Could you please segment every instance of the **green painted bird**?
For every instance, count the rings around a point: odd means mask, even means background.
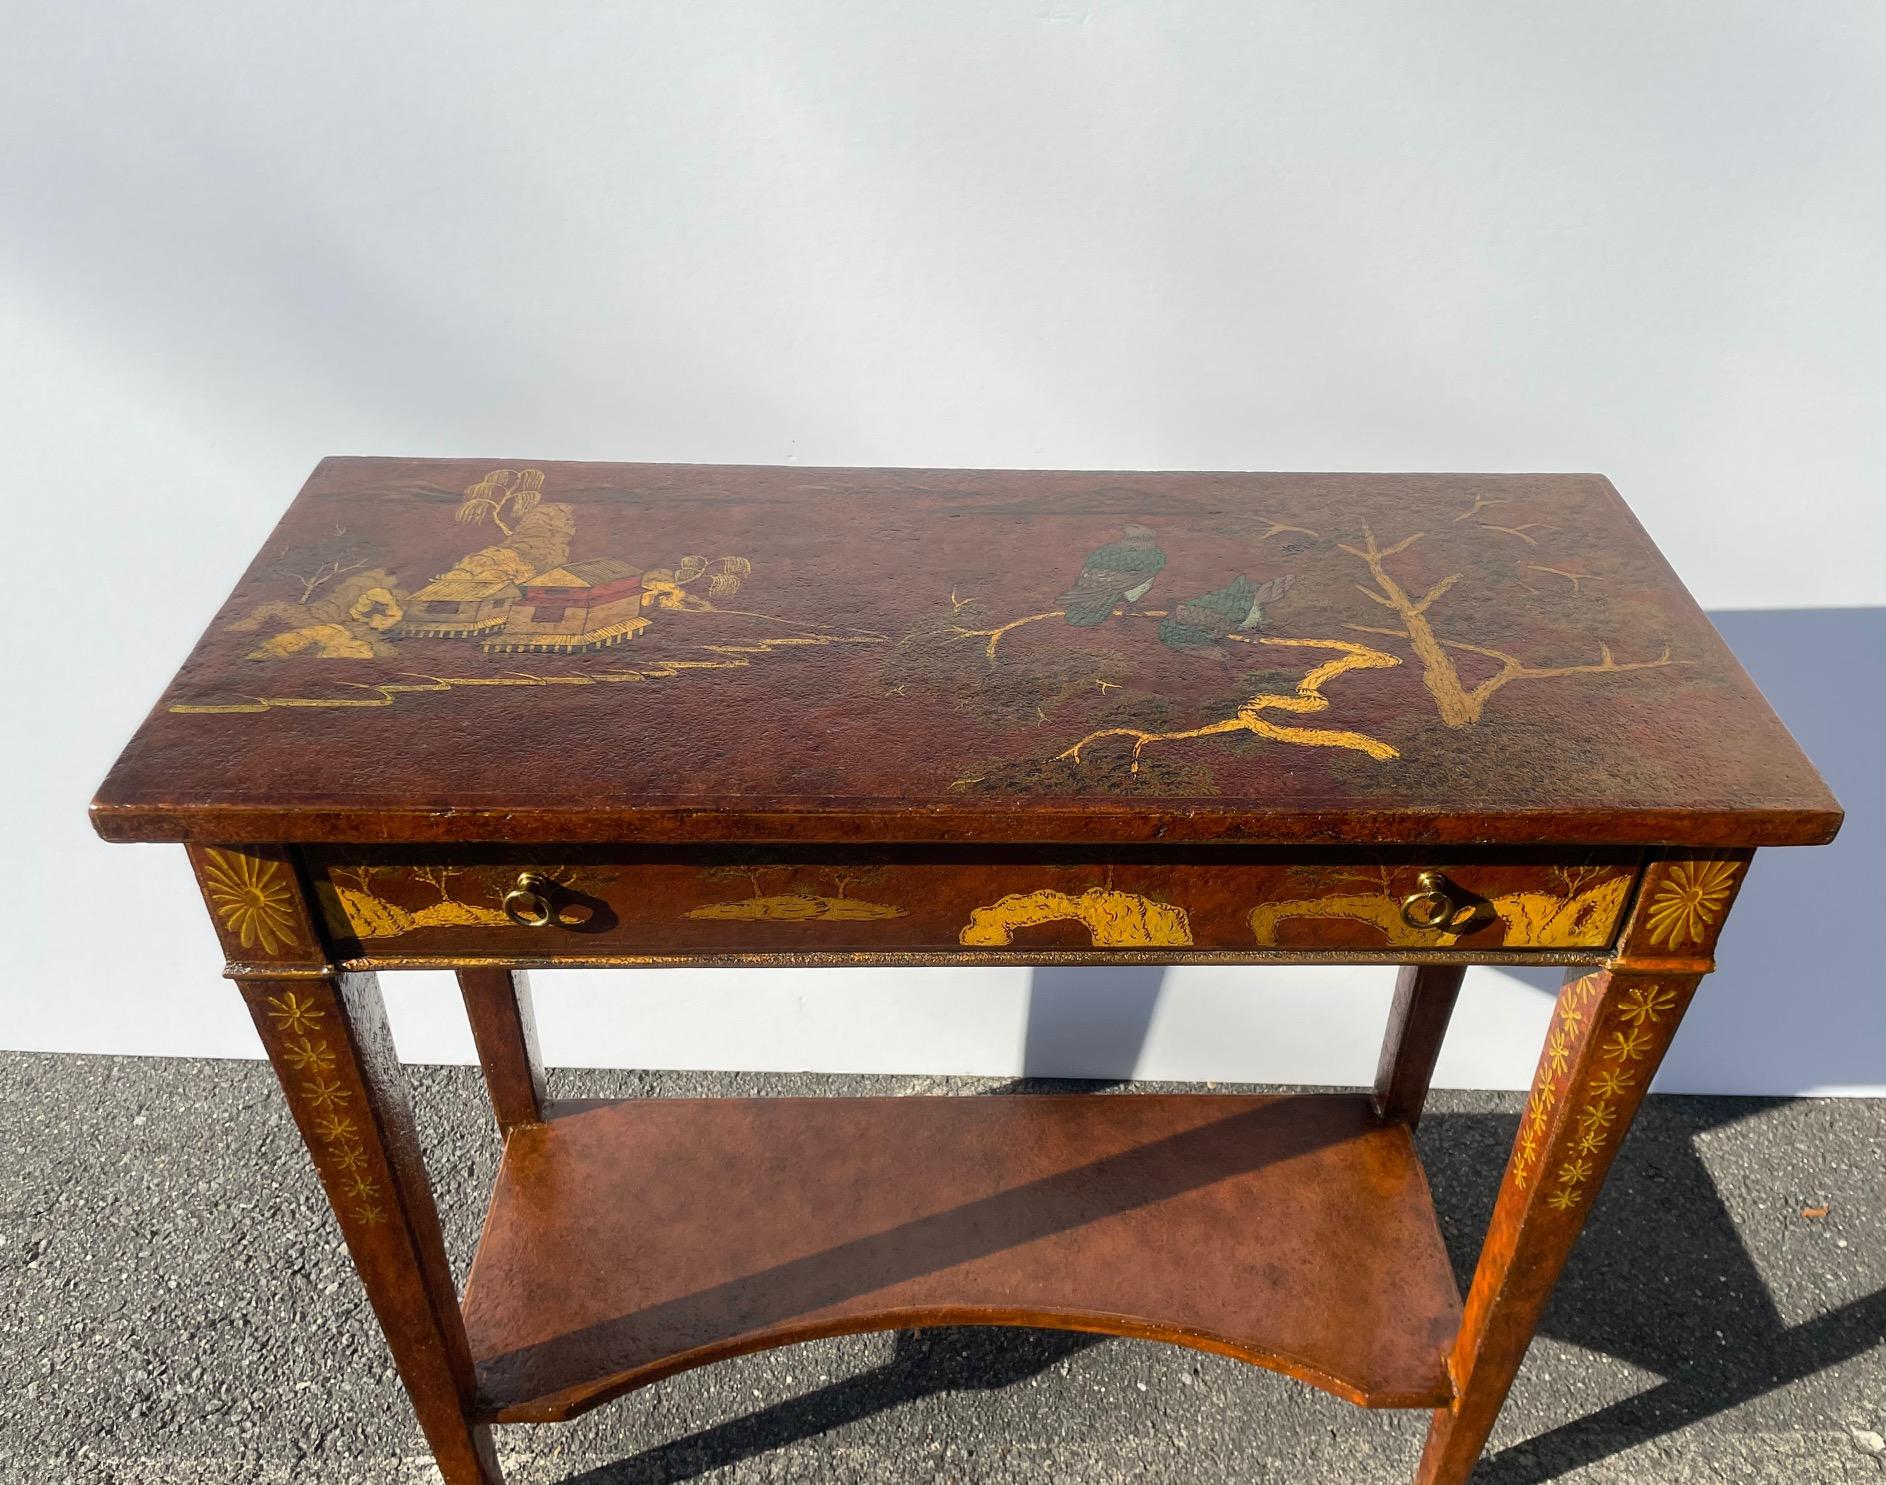
[[[1154,532],[1144,525],[1130,524],[1125,527],[1120,540],[1098,548],[1087,559],[1073,587],[1058,598],[1069,624],[1079,627],[1094,627],[1102,624],[1122,601],[1132,603],[1143,597],[1168,559],[1154,540]]]
[[[1233,632],[1258,628],[1264,623],[1264,604],[1278,601],[1295,582],[1295,574],[1286,574],[1258,587],[1242,575],[1226,586],[1177,605],[1159,625],[1159,639],[1171,649],[1190,656],[1225,655],[1218,642]]]

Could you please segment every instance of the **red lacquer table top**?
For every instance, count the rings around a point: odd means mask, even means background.
[[[106,781],[94,811],[102,833],[120,839],[266,840],[1576,842],[1754,845],[1829,839],[1839,810],[1811,766],[1607,481],[1592,475],[1354,475],[908,471],[335,458],[320,465]]]

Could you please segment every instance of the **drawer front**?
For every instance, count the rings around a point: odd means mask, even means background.
[[[330,933],[347,952],[379,960],[485,955],[536,958],[624,955],[859,954],[956,953],[983,957],[1067,950],[1195,950],[1200,951],[1446,949],[1513,952],[1603,948],[1612,942],[1640,867],[1636,853],[1578,853],[1543,862],[1505,857],[1266,859],[1250,852],[1167,860],[1112,860],[1072,851],[910,859],[890,853],[614,855],[553,848],[426,856],[376,850],[310,852],[308,862]],[[506,915],[506,896],[516,890],[521,872],[539,876],[538,894],[511,898],[512,912],[550,920],[530,927]]]

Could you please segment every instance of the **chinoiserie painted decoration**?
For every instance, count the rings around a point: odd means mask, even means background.
[[[1002,865],[894,862],[836,856],[828,861],[785,860],[754,850],[708,866],[654,860],[628,865],[565,855],[530,861],[527,869],[549,885],[557,926],[600,951],[630,952],[654,942],[706,952],[787,949],[906,951],[1025,949],[1475,948],[1513,951],[1598,948],[1610,942],[1623,915],[1639,861],[1635,852],[1604,852],[1581,861],[1439,863],[1457,904],[1442,920],[1420,927],[1403,910],[1423,868],[1406,860],[1306,866],[1238,861],[1149,865],[1064,859]],[[414,861],[403,854],[344,849],[312,852],[317,892],[333,932],[381,954],[513,947],[532,931],[506,916],[502,904],[517,882],[519,864],[448,858]]]
[[[608,553],[572,561],[577,526],[571,504],[543,502],[544,470],[495,469],[467,489],[452,518],[461,526],[495,525],[503,539],[462,556],[445,571],[416,586],[389,565],[389,555],[338,527],[327,540],[282,549],[273,568],[287,597],[263,599],[226,625],[233,632],[268,635],[246,653],[251,660],[269,661],[298,656],[335,660],[398,659],[411,641],[451,641],[481,659],[535,654],[567,658],[615,648],[649,631],[653,614],[713,612],[800,628],[796,622],[727,607],[754,569],[747,557],[685,555],[671,566],[640,567]],[[881,641],[884,636],[843,632],[814,622],[812,634],[774,634],[753,645],[703,644],[712,659],[686,658],[645,667],[615,666],[585,674],[582,681],[663,679],[685,670],[738,668],[776,646]],[[540,683],[530,676],[493,671],[461,676],[392,677],[375,688],[381,705],[406,692]],[[338,706],[365,701],[365,697],[257,696],[240,703],[174,703],[173,712],[266,710],[271,706]]]
[[[1238,802],[1239,809],[1508,809],[1532,799],[1658,799],[1676,779],[1705,781],[1727,801],[1783,796],[1800,784],[1752,734],[1774,731],[1766,709],[1605,480],[1581,476],[1076,475],[334,460],[322,465],[147,726],[140,761],[152,771],[203,755],[223,759],[236,788],[262,791],[270,752],[320,714],[324,749],[301,767],[309,796],[403,791],[475,760],[489,799],[525,788],[504,762],[554,750],[532,797],[737,810],[743,800],[798,797],[968,818],[1012,803]],[[830,921],[909,904],[800,884],[721,900],[723,919]],[[1700,879],[1668,924],[1672,936],[1691,932],[1714,888]],[[422,926],[493,905],[444,900],[406,908]]]
[[[1831,840],[1840,808],[1607,481],[1595,476],[1129,474],[557,464],[496,460],[329,459],[315,473],[99,790],[92,818],[108,839],[185,841],[220,943],[340,1223],[444,1481],[500,1485],[491,1424],[557,1421],[695,1365],[799,1340],[920,1323],[1043,1325],[1181,1342],[1279,1370],[1366,1406],[1434,1408],[1420,1485],[1466,1485],[1569,1251],[1714,952],[1755,847]],[[524,970],[607,964],[1325,963],[1401,963],[1371,1092],[1281,1096],[549,1100]],[[1523,962],[1567,967],[1473,1281],[1463,1300],[1413,1136],[1466,965]],[[455,1283],[376,973],[454,968],[505,1146],[477,1254]]]
[[[328,1038],[338,1033],[311,994],[285,988],[280,994],[264,996],[263,1010],[275,1054],[292,1100],[306,1110],[317,1167],[331,1186],[335,1202],[365,1227],[376,1227],[389,1220],[379,1179],[359,1122],[366,1117],[359,1092],[340,1077],[337,1057]]]
[[[203,877],[206,899],[227,933],[242,950],[256,949],[271,956],[298,943],[299,933],[294,908],[296,893],[288,865],[279,858],[266,858],[232,850],[212,849],[204,853]]]

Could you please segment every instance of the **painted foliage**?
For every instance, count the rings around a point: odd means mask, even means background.
[[[750,888],[748,896],[699,905],[686,911],[687,918],[736,922],[868,922],[907,916],[906,908],[853,895],[856,889],[883,886],[890,874],[883,869],[800,868],[756,864],[706,868],[700,873],[703,883],[739,883]]]
[[[795,810],[812,801],[909,802],[974,815],[1020,800],[1234,799],[1243,808],[1476,808],[1693,799],[1696,779],[1737,797],[1789,798],[1800,789],[1772,720],[1609,488],[1588,477],[1075,476],[360,460],[317,474],[167,697],[147,773],[168,779],[213,749],[237,768],[290,754],[310,789],[349,799],[421,786],[457,755],[448,738],[473,737],[481,793],[624,805],[685,798]]]
[[[1497,926],[1499,948],[1511,950],[1599,948],[1612,942],[1636,875],[1628,865],[1608,868],[1561,867],[1552,869],[1549,881],[1476,899],[1453,920],[1437,928],[1416,926],[1403,917],[1402,905],[1411,883],[1392,880],[1389,872],[1322,868],[1292,869],[1287,876],[1304,884],[1303,894],[1263,901],[1251,909],[1248,920],[1254,942],[1268,947],[1303,944],[1319,925],[1335,922],[1366,925],[1385,946],[1445,948]]]
[[[1194,942],[1188,916],[1183,908],[1126,891],[1096,887],[1077,895],[1050,889],[1010,894],[974,911],[959,937],[962,945],[974,947],[1003,947],[1014,943],[1016,931],[1047,924],[1076,923],[1088,931],[1094,948],[1190,947]]]
[[[180,700],[169,709],[181,714],[226,714],[288,708],[390,706],[403,696],[463,689],[667,680],[692,672],[745,669],[759,656],[843,645],[885,643],[883,634],[733,608],[730,603],[755,572],[748,556],[687,554],[671,564],[643,564],[615,552],[584,552],[575,505],[546,500],[543,469],[493,469],[466,489],[452,516],[458,526],[496,528],[500,540],[468,553],[443,571],[415,578],[398,555],[340,525],[322,539],[285,546],[267,569],[282,594],[254,603],[226,622],[228,632],[259,636],[246,655],[250,661],[316,660],[402,662],[397,670],[370,681],[348,680],[353,691]],[[569,661],[630,646],[645,638],[681,641],[678,648],[548,679],[514,669],[514,656],[548,656]],[[710,615],[759,622],[729,633],[683,635],[687,617]],[[419,669],[430,662],[483,666],[461,675]]]
[[[1439,720],[1450,730],[1479,727],[1497,693],[1512,684],[1657,670],[1676,663],[1667,644],[1651,657],[1620,660],[1607,641],[1595,641],[1596,659],[1542,661],[1442,632],[1433,613],[1464,579],[1462,570],[1450,571],[1416,591],[1391,565],[1429,536],[1421,529],[1383,546],[1367,523],[1354,540],[1330,538],[1311,528],[1256,516],[1249,547],[1265,567],[1257,577],[1243,572],[1201,593],[1173,568],[1154,528],[1135,521],[1090,553],[1054,607],[984,624],[993,608],[979,600],[950,595],[951,620],[940,632],[959,644],[954,667],[936,664],[934,642],[925,680],[938,685],[946,669],[1015,665],[1017,645],[1054,646],[1056,633],[1117,629],[1133,655],[1110,654],[1087,678],[1100,695],[1128,688],[1121,676],[1170,662],[1215,665],[1227,675],[1262,674],[1265,683],[1231,695],[1216,713],[1187,719],[1151,714],[1092,729],[1043,759],[1050,777],[1055,765],[1123,769],[1129,780],[1141,775],[1154,748],[1240,736],[1290,746],[1347,751],[1386,765],[1403,759],[1404,743],[1376,727],[1330,725],[1341,710],[1332,688],[1365,684],[1364,674],[1414,665]],[[1384,625],[1366,608],[1339,624],[1340,633],[1277,633],[1304,565],[1323,565],[1355,563],[1370,581],[1351,583],[1354,592],[1395,621]],[[1481,499],[1458,513],[1448,525],[1537,548],[1548,529],[1542,521],[1486,521],[1489,503]],[[1516,586],[1533,593],[1537,581],[1558,580],[1575,596],[1604,577],[1576,559],[1514,563]],[[935,638],[920,626],[905,638],[906,651]],[[1004,782],[985,773],[959,779],[962,787]],[[1266,559],[1265,544],[1275,539],[1290,566]],[[1304,667],[1281,686],[1271,678],[1297,662]],[[1154,587],[1171,588],[1175,597],[1158,599]]]
[[[585,934],[596,950],[638,950],[658,941],[679,951],[813,948],[867,952],[981,948],[1365,949],[1383,947],[1539,950],[1596,949],[1613,942],[1639,868],[1632,854],[1557,864],[1503,861],[1418,863],[1357,860],[1346,864],[1194,862],[1157,865],[1045,859],[993,868],[986,862],[898,862],[871,856],[807,861],[735,850],[716,864],[655,858],[613,862],[601,851],[587,860],[419,860],[341,847],[316,857],[313,883],[336,934],[422,952],[451,943],[569,945]],[[507,917],[502,906],[524,871],[553,904],[552,918],[538,926]],[[1443,922],[1410,922],[1403,910],[1432,870],[1451,903]]]

